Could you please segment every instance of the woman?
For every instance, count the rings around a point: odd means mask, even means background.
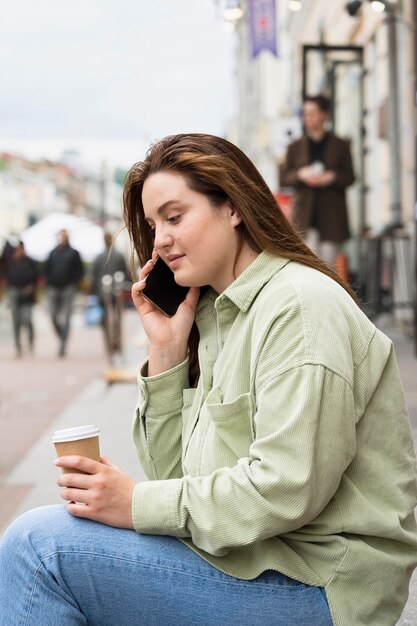
[[[394,625],[401,613],[417,557],[415,456],[408,418],[391,342],[362,314],[350,289],[305,246],[286,221],[256,168],[239,149],[222,139],[207,135],[192,134],[168,137],[153,146],[144,161],[133,166],[126,178],[124,198],[125,221],[143,268],[131,294],[149,340],[149,356],[139,375],[139,398],[134,420],[134,436],[141,462],[150,480],[137,484],[105,459],[100,463],[79,456],[63,457],[55,464],[87,473],[65,473],[57,480],[68,508],[49,507],[21,516],[6,533],[0,552],[0,598],[3,624],[153,624],[357,626],[361,624]],[[179,284],[192,287],[174,317],[167,317],[141,294],[157,256],[170,265]],[[200,286],[212,287],[200,297]]]

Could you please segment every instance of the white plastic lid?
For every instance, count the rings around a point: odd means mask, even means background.
[[[74,427],[55,431],[51,438],[53,442],[61,442],[72,441],[80,439],[84,439],[97,436],[100,434],[100,429],[93,425],[86,425],[84,426]]]

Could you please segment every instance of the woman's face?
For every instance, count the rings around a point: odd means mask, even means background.
[[[206,196],[190,189],[183,177],[179,174],[162,171],[153,174],[146,179],[143,187],[142,196],[145,218],[154,232],[154,244],[159,255],[173,270],[177,284],[188,286],[200,286],[209,284],[220,294],[234,279],[233,271],[238,243],[238,237],[236,228],[241,221],[240,217],[231,207],[227,201],[219,207],[212,207]]]

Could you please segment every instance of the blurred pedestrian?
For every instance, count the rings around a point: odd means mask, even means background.
[[[306,98],[303,105],[303,114],[304,136],[289,145],[285,160],[280,169],[280,185],[295,188],[292,211],[292,223],[303,237],[306,244],[320,257],[333,266],[340,251],[342,243],[350,237],[350,233],[345,189],[355,181],[349,142],[342,139],[326,129],[330,114],[330,104],[328,99],[321,95]]]
[[[113,242],[113,235],[109,232],[104,232],[105,251],[98,255],[93,262],[89,278],[89,289],[92,294],[96,295],[103,312],[101,322],[103,329],[106,349],[110,359],[116,354],[122,352],[122,331],[121,327],[123,306],[123,294],[126,289],[130,291],[131,283],[125,258],[122,253],[115,249]]]
[[[38,276],[39,275],[37,262],[26,254],[24,243],[19,241],[13,252],[9,256],[5,264],[5,274],[8,290],[9,303],[12,316],[14,340],[16,351],[18,357],[22,356],[22,349],[21,334],[22,328],[26,327],[28,335],[28,346],[30,351],[33,351],[35,336],[32,315],[33,306],[36,300],[36,292]]]
[[[70,323],[74,299],[77,287],[84,275],[84,267],[79,252],[71,247],[67,230],[63,229],[58,232],[59,243],[50,253],[45,266],[45,275],[49,308],[54,328],[60,341],[59,356],[65,356],[70,327]]]
[[[3,247],[0,256],[0,301],[1,301],[5,292],[6,276],[6,272],[7,264],[13,253],[17,244],[13,245],[9,240],[5,238]]]

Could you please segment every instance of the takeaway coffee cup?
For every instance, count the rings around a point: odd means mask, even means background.
[[[86,425],[55,431],[52,436],[52,439],[58,456],[73,455],[78,455],[87,457],[100,462],[99,438],[100,432],[96,426],[92,425]],[[77,472],[77,470],[62,468],[62,473]]]

